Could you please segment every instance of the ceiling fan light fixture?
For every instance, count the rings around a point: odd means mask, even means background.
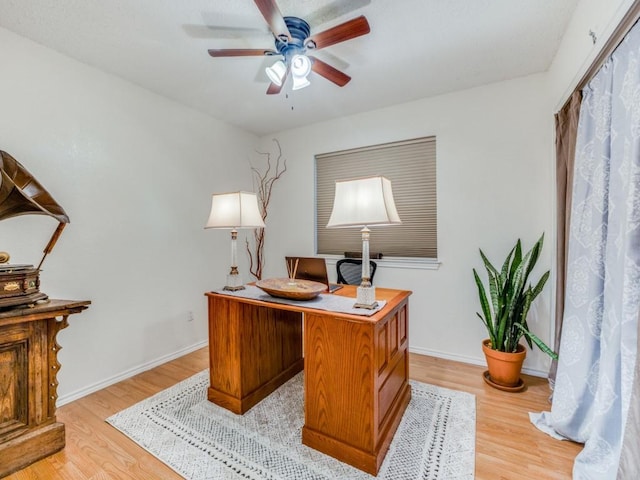
[[[293,85],[292,89],[296,90],[307,87],[310,83],[307,78],[308,75],[311,71],[311,61],[306,55],[298,54],[291,57],[291,70],[293,81]]]
[[[283,82],[284,78],[286,74],[286,66],[282,60],[279,60],[271,66],[266,68],[265,71],[270,81],[276,85],[281,86]]]
[[[298,54],[292,57],[291,62],[291,69],[294,76],[301,77],[305,77],[310,73],[311,69],[311,61],[306,55]]]
[[[306,87],[310,85],[310,83],[306,77],[293,77],[293,83],[292,90],[298,90]]]

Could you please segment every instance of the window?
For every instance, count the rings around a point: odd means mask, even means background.
[[[435,136],[317,155],[316,160],[316,229],[318,254],[342,255],[346,252],[361,252],[362,246],[361,234],[358,228],[347,228],[327,229],[326,225],[332,211],[336,181],[382,175],[391,180],[395,203],[403,225],[372,227],[369,250],[373,253],[382,253],[384,257],[403,257],[437,259],[436,149]]]

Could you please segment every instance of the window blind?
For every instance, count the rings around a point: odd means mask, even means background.
[[[383,175],[391,181],[396,207],[402,221],[401,225],[371,227],[370,251],[393,257],[437,258],[436,150],[436,137],[422,138],[316,155],[316,219],[317,249],[319,254],[333,254],[342,255],[348,251],[360,252],[363,247],[359,228],[325,228],[332,210],[335,191],[335,181]]]

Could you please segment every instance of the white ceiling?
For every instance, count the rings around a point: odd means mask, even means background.
[[[287,83],[280,95],[265,95],[269,83],[263,69],[275,59],[261,57],[212,58],[206,53],[208,48],[273,48],[273,37],[253,0],[0,0],[0,26],[95,67],[259,135],[342,116],[547,70],[578,0],[276,0],[282,14],[304,18],[310,22],[313,34],[360,15],[366,15],[372,33],[314,52],[317,57],[347,73],[353,79],[343,89],[312,73],[310,87],[293,92]]]

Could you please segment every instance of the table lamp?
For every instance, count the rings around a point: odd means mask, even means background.
[[[376,308],[375,289],[370,280],[369,239],[370,233],[369,226],[388,225],[401,223],[393,198],[391,183],[387,178],[380,176],[336,182],[334,202],[327,228],[362,227],[362,277],[361,284],[357,289],[357,298],[355,307],[371,309]]]
[[[240,192],[213,194],[210,214],[205,228],[231,229],[231,267],[230,272],[227,276],[227,283],[223,290],[237,291],[245,288],[237,266],[237,230],[243,228],[264,228],[264,223],[258,205],[256,193]]]

